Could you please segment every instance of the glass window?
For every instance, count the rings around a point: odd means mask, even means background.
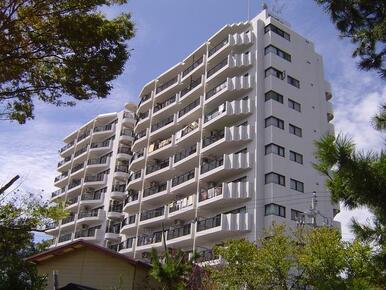
[[[303,155],[293,151],[290,151],[290,160],[296,162],[300,164],[303,164]]]
[[[274,172],[270,172],[270,173],[265,174],[265,184],[273,183],[278,184],[284,186],[285,186],[285,177],[282,175],[278,174]]]
[[[270,54],[268,53],[273,53],[286,60],[290,62],[291,62],[291,55],[276,47],[272,45],[268,45],[270,46],[265,47],[265,55]]]
[[[265,94],[265,101],[274,100],[280,103],[283,103],[283,96],[280,94],[276,92],[271,90],[272,91],[270,91],[266,93]]]
[[[270,154],[275,154],[284,157],[285,155],[285,151],[284,147],[282,147],[273,143],[272,143],[265,146],[265,155]]]
[[[265,69],[265,77],[272,76],[276,77],[283,80],[285,77],[283,72],[279,70],[272,67]]]
[[[297,102],[290,99],[288,99],[288,104],[289,108],[290,108],[299,112],[301,112],[301,104]]]
[[[302,137],[302,129],[291,124],[289,124],[289,133],[290,133],[299,137]]]
[[[265,127],[273,126],[281,129],[284,130],[284,121],[275,117],[271,116],[265,119]]]
[[[290,188],[292,189],[300,192],[304,192],[304,183],[296,180],[294,179],[290,179]]]
[[[274,215],[282,217],[284,217],[286,216],[285,207],[273,203],[265,205],[265,216]]]
[[[274,32],[275,33],[289,41],[290,41],[290,35],[286,32],[282,30],[276,26],[272,24],[268,24],[264,29],[265,34],[266,33],[270,31]]]
[[[299,80],[296,79],[288,75],[287,76],[287,82],[292,85],[298,88],[300,88],[300,84]]]
[[[304,221],[305,218],[305,214],[303,212],[293,209],[291,209],[291,220],[296,221]]]

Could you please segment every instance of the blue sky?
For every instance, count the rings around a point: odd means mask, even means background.
[[[115,88],[107,99],[83,102],[72,108],[61,108],[36,102],[35,119],[22,126],[15,123],[0,121],[0,185],[16,174],[21,174],[23,181],[22,186],[25,190],[35,192],[45,191],[47,195],[54,190],[53,179],[57,175],[56,166],[59,159],[57,151],[62,145],[62,138],[99,113],[120,111],[124,103],[129,101],[137,102],[139,92],[144,84],[181,60],[202,43],[225,24],[248,20],[248,0],[130,0],[125,6],[103,9],[107,16],[112,17],[122,12],[130,12],[136,25],[136,37],[129,42],[129,46],[133,49],[131,58],[127,62],[124,73],[114,82]],[[360,72],[351,56],[353,45],[346,39],[339,39],[337,31],[321,8],[309,0],[289,0],[285,1],[265,1],[269,4],[276,2],[278,7],[283,6],[281,17],[290,23],[294,30],[314,42],[316,50],[324,57],[325,76],[332,84],[336,132],[345,131],[352,135],[359,148],[378,150],[383,146],[382,136],[371,128],[369,123],[370,117],[376,112],[378,104],[386,100],[386,84],[378,78],[374,72]],[[350,238],[348,224],[351,217],[355,216],[364,222],[369,216],[365,209],[353,211],[344,210],[337,218],[343,223],[343,237]],[[250,13],[253,17],[260,12],[262,1],[250,0]]]

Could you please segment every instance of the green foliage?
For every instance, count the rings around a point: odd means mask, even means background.
[[[97,10],[105,5],[122,4],[127,1],[121,0],[88,0],[84,1],[70,0],[33,0],[29,1],[19,0],[5,0],[0,3],[0,118],[14,120],[22,124],[33,117],[34,99],[59,106],[70,106],[75,105],[75,101],[106,97],[112,88],[111,81],[121,74],[129,54],[126,41],[134,36],[134,27],[129,14],[124,13],[113,19],[108,19]]]
[[[290,235],[286,234],[284,226],[274,226],[266,232],[265,237],[258,241],[258,246],[246,240],[237,240],[227,241],[224,246],[214,248],[217,254],[221,254],[222,264],[211,269],[211,278],[219,285],[218,289],[281,289],[302,289],[306,286],[316,290],[340,289],[344,290],[359,289],[379,289],[383,284],[380,278],[382,269],[375,260],[376,254],[368,243],[357,240],[352,243],[343,242],[338,231],[332,228],[300,229]]]
[[[315,0],[328,13],[343,37],[349,38],[353,43],[357,45],[353,53],[353,57],[360,56],[359,68],[365,70],[376,70],[382,78],[386,79],[385,57],[386,53],[386,2],[382,0]]]
[[[44,277],[38,276],[35,266],[23,260],[32,255],[45,249],[49,244],[47,241],[39,244],[34,243],[34,232],[42,231],[54,221],[56,221],[67,215],[61,207],[51,206],[40,198],[35,197],[31,195],[18,195],[6,201],[0,202],[0,289],[13,289],[17,290],[32,289],[43,289],[45,281]]]
[[[180,250],[173,254],[166,250],[162,255],[158,255],[157,251],[153,248],[151,252],[151,267],[150,275],[161,284],[162,289],[167,290],[184,290],[187,283],[187,276],[192,269],[193,259],[186,259],[185,253]]]

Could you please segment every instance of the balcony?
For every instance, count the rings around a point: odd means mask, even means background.
[[[124,212],[128,212],[132,210],[136,210],[139,206],[139,193],[136,191],[129,191],[128,195],[127,196],[124,201],[124,206],[123,210]]]
[[[61,187],[60,186],[63,182],[66,178],[67,180],[68,174],[68,172],[65,172],[60,175],[56,177],[55,178],[54,180],[55,186]]]
[[[229,213],[225,214],[219,214],[213,217],[197,221],[196,232],[197,245],[207,244],[209,241],[220,240],[230,236],[230,235],[235,236],[238,234],[242,235],[247,232],[251,231],[252,225],[252,220],[251,216],[247,213]]]
[[[74,159],[79,158],[79,157],[84,155],[87,151],[88,150],[88,146],[85,146],[79,150],[77,150],[74,154]]]
[[[183,79],[187,76],[197,68],[203,63],[203,57],[201,56],[198,60],[194,61],[192,65],[191,65],[183,71],[182,76]]]
[[[134,172],[129,176],[128,183],[128,187],[129,189],[140,190],[142,183],[143,173],[142,175],[142,170],[137,170],[139,171]]]
[[[65,209],[67,210],[74,209],[72,208],[77,207],[77,204],[79,200],[79,196],[75,196],[77,197],[69,198],[70,199],[66,200],[65,205]]]
[[[214,266],[219,264],[221,259],[220,256],[216,255],[212,249],[206,249],[198,252],[199,257],[198,258],[196,261],[196,263],[198,263],[204,266],[207,265],[212,265]]]
[[[251,168],[251,158],[250,153],[233,153],[231,154],[225,154],[222,156],[214,158],[204,158],[201,166],[201,170],[200,181],[214,181],[229,177],[236,173],[239,173]]]
[[[252,107],[252,102],[249,98],[244,100],[227,101],[218,106],[214,109],[205,114],[203,127],[208,130],[222,129],[229,124],[239,121],[240,119],[249,115],[253,112]]]
[[[94,241],[102,239],[102,233],[99,227],[95,227],[97,228],[92,228],[85,230],[80,230],[76,232],[75,231],[74,239],[81,239],[91,241],[96,240]]]
[[[252,140],[252,129],[250,125],[245,125],[241,126],[225,127],[222,131],[215,130],[211,132],[211,135],[204,137],[203,141],[203,145],[202,154],[209,155],[216,154],[216,152],[233,152],[239,148],[241,144],[245,144]]]
[[[173,114],[168,117],[156,123],[151,126],[151,134],[149,135],[153,136],[158,135],[158,138],[161,139],[166,138],[166,136],[170,136],[173,131],[174,128],[173,128],[176,123],[176,115]]]
[[[106,192],[106,189],[98,190],[94,192],[84,192],[81,196],[80,200],[80,204],[83,206],[96,206],[102,203],[103,201],[102,195]]]
[[[135,215],[131,215],[124,219],[121,224],[121,234],[127,235],[134,234],[136,231],[136,215],[134,214]]]
[[[148,157],[157,155],[157,158],[161,158],[169,156],[172,149],[173,143],[173,135],[171,136],[161,140],[156,140],[149,145],[148,152]]]
[[[53,199],[63,195],[66,191],[66,187],[59,189],[51,193],[51,196]]]
[[[137,131],[142,130],[149,126],[150,116],[150,108],[149,110],[138,114],[138,115],[136,118],[135,127],[134,125],[134,130]]]
[[[68,184],[68,188],[67,193],[73,193],[78,191],[79,190],[80,190],[82,182],[82,179],[74,179],[76,180],[71,180],[69,186]]]
[[[194,101],[186,106],[178,112],[178,122],[179,122],[184,119],[189,118],[189,117],[195,119],[199,117],[200,116],[199,111],[201,110],[199,110],[201,102],[201,98],[199,97]]]
[[[66,233],[68,234],[63,234],[59,236],[58,241],[58,243],[63,243],[71,240],[72,238],[72,233]]]
[[[191,226],[192,228],[192,224],[189,223],[184,225],[180,226],[173,227],[168,229],[167,234],[167,238],[166,244],[169,246],[173,246],[181,248],[182,247],[187,247],[191,246],[192,240],[193,240]]]
[[[110,197],[114,199],[123,199],[125,196],[126,188],[126,184],[113,184],[111,191]]]
[[[108,151],[111,147],[112,142],[110,141],[112,140],[106,140],[102,142],[95,142],[91,143],[90,149],[90,153],[92,152],[96,152],[100,153],[108,152]]]
[[[82,134],[78,136],[77,141],[78,144],[84,141],[88,137],[91,135],[91,130],[87,131]]]
[[[157,115],[163,111],[165,111],[164,109],[168,108],[170,105],[175,103],[177,98],[178,94],[175,94],[173,95],[164,101],[160,103],[156,103],[153,109],[153,117]]]
[[[86,176],[84,182],[84,184],[89,186],[94,185],[101,185],[105,184],[106,180],[106,174],[102,173],[103,174],[87,175]]]
[[[115,224],[110,224],[106,227],[105,238],[107,240],[115,241],[120,240],[120,230],[121,224],[119,223]]]
[[[168,218],[175,218],[182,219],[186,220],[195,218],[194,217],[194,212],[193,208],[194,202],[194,195],[190,195],[186,197],[172,202],[168,205]]]
[[[73,224],[75,220],[76,216],[76,214],[71,213],[70,215],[65,218],[61,220],[61,225],[63,228],[63,225],[69,225],[70,223]]]
[[[153,182],[150,187],[144,189],[143,192],[142,197],[143,197],[142,201],[145,203],[150,200],[152,200],[153,201],[162,199],[167,193],[169,188],[168,187],[168,182],[164,182],[160,183],[156,182]]]
[[[145,177],[147,181],[152,180],[152,177],[155,177],[157,179],[165,179],[165,176],[169,175],[170,173],[168,175],[168,171],[171,170],[171,164],[170,157],[166,159],[160,161],[156,160],[154,164],[148,165],[146,168],[146,175]]]
[[[161,85],[157,86],[156,90],[156,94],[158,94],[170,87],[178,82],[178,75],[169,80],[165,82]]]
[[[220,70],[226,66],[227,66],[229,62],[228,61],[228,57],[227,57],[221,61],[212,68],[208,70],[207,75],[207,77],[208,79],[215,74]]]
[[[150,235],[143,235],[138,237],[136,251],[150,250],[152,248],[160,247],[162,246],[162,242],[163,236],[162,231],[154,232],[154,233]]]
[[[59,164],[57,166],[59,171],[61,169],[65,166],[63,165],[69,165],[71,160],[71,155],[64,158],[64,159],[57,163]]]
[[[93,132],[95,133],[93,134],[97,134],[100,135],[97,133],[107,133],[105,132],[111,133],[113,130],[113,124],[110,124],[101,126],[94,127]]]
[[[103,220],[104,215],[104,211],[101,209],[94,209],[92,210],[79,212],[78,217],[77,224],[90,223],[98,222]]]
[[[85,165],[85,162],[80,162],[82,163],[79,163],[72,167],[71,172],[71,177],[73,177],[73,178],[77,176],[77,177],[81,177],[79,176],[80,174],[78,173],[81,173],[81,169],[84,169]]]
[[[134,133],[132,129],[124,128],[123,128],[120,133],[119,140],[121,142],[131,144],[134,140]]]
[[[214,55],[229,43],[229,36],[226,36],[223,40],[218,43],[213,47],[209,49],[208,54],[208,58],[210,58]]]
[[[201,76],[196,79],[191,81],[190,81],[189,85],[185,87],[185,88],[181,90],[180,95],[180,100],[185,99],[186,96],[189,95],[195,91],[197,91],[196,90],[202,82],[202,76]]]
[[[145,147],[147,143],[148,129],[145,129],[135,134],[134,142],[131,147],[133,149],[131,150],[135,152],[139,151]]]
[[[114,201],[110,203],[109,209],[107,214],[107,218],[111,220],[118,219],[122,219],[124,216],[122,211],[123,209],[123,202]]]
[[[115,178],[123,180],[127,180],[129,177],[129,172],[128,165],[124,164],[117,164],[115,167],[114,174],[114,178]]]
[[[144,165],[145,158],[144,157],[144,153],[145,149],[143,147],[142,150],[138,151],[139,152],[134,152],[130,161],[129,168],[130,171],[136,171],[143,167]]]
[[[198,141],[199,135],[199,125],[200,119],[198,119],[185,126],[180,130],[175,133],[175,137],[176,143],[182,146],[188,143],[191,144],[192,142],[195,143]]]
[[[132,238],[129,238],[125,241],[121,242],[118,246],[118,249],[117,249],[119,253],[124,254],[129,253],[133,251],[133,246],[135,241],[135,237],[130,237]]]
[[[143,225],[145,224],[148,225],[162,222],[165,218],[165,207],[163,206],[159,207],[154,209],[142,211],[140,214],[140,224]]]
[[[125,127],[126,126],[132,127],[131,126],[135,125],[136,119],[135,120],[135,115],[134,113],[129,111],[125,111],[123,114],[123,118],[122,123]]]
[[[65,153],[67,152],[65,151],[69,151],[69,149],[73,147],[75,143],[75,141],[73,141],[69,143],[62,147],[59,151],[59,152],[61,155]]]
[[[231,101],[240,97],[244,94],[249,90],[252,89],[252,81],[251,76],[238,76],[230,78],[226,78],[225,80],[219,82],[214,86],[206,92],[205,99],[205,104],[213,106],[218,105],[227,101]]]
[[[197,176],[197,170],[196,168],[194,169],[189,171],[184,173],[184,174],[177,176],[172,179],[171,188],[171,190],[170,188],[172,194],[177,194],[183,192],[191,192],[196,188]]]
[[[244,180],[239,182],[235,182],[223,183],[219,186],[212,187],[207,189],[205,188],[201,188],[199,198],[199,209],[206,209],[210,210],[215,209],[222,210],[220,209],[229,205],[234,205],[238,202],[244,202],[249,199],[250,199],[253,193],[253,184]]]

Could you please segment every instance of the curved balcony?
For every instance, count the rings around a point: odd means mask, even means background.
[[[79,163],[85,161],[86,159],[87,154],[89,146],[87,145],[79,149],[74,153],[73,162],[74,163]]]
[[[188,67],[182,72],[182,81],[184,81],[186,77],[190,76],[196,72],[204,67],[203,65],[203,61],[204,57],[202,55],[200,58],[196,60]]]
[[[174,113],[176,109],[176,105],[175,107],[176,102],[179,97],[179,93],[173,93],[172,95],[168,96],[165,100],[159,101],[158,101],[154,104],[152,117],[154,122],[160,121],[162,118],[168,115],[167,112],[170,114],[170,113]]]
[[[145,111],[151,107],[152,101],[152,94],[150,91],[149,93],[141,95],[140,97],[140,101],[138,105],[137,111],[137,115],[140,113]],[[151,81],[153,82],[147,84],[148,88],[147,91],[152,90],[154,87],[154,81]],[[143,91],[145,88],[144,86]]]
[[[124,180],[126,181],[129,177],[129,172],[128,165],[119,165],[119,164],[115,166],[114,174],[114,178]]]
[[[70,174],[71,178],[80,178],[84,175],[84,171],[86,162],[79,162],[81,163],[74,164],[71,170]]]
[[[125,198],[126,192],[126,184],[113,184],[111,191],[110,196],[112,199],[121,199]]]
[[[131,127],[135,125],[136,121],[135,117],[135,113],[129,111],[125,111],[123,114],[122,124],[125,126]]]
[[[132,173],[129,177],[127,188],[130,189],[136,190],[140,190],[141,188],[143,176],[143,171],[142,169]]]
[[[118,148],[117,154],[116,158],[119,160],[122,160],[126,161],[130,160],[133,155],[133,152],[131,151],[131,147],[126,146],[122,146]]]
[[[128,235],[135,234],[137,225],[136,221],[137,217],[137,215],[136,214],[126,217],[121,223],[121,228],[120,233],[126,235]]]
[[[119,244],[118,247],[117,251],[121,254],[125,254],[132,253],[134,250],[135,237],[131,237],[124,241]]]
[[[174,195],[185,192],[193,192],[195,191],[197,187],[198,175],[198,168],[189,171],[184,173],[184,174],[176,176],[171,180],[171,184],[170,193]]]
[[[80,201],[80,196],[77,196],[70,198],[66,200],[65,205],[65,209],[69,211],[75,210],[75,209],[78,205],[79,199]]]
[[[92,131],[90,130],[87,131],[79,135],[77,139],[77,147],[82,147],[85,142],[89,140]]]
[[[56,245],[56,246],[60,246],[58,245],[63,244],[67,242],[72,240],[73,234],[71,233],[64,233],[66,234],[62,234],[58,237],[58,241]]]
[[[139,206],[139,193],[134,191],[130,191],[124,201],[123,213],[124,212],[128,213],[130,212],[138,210]]]
[[[231,101],[240,97],[248,91],[252,89],[252,79],[250,75],[246,76],[238,76],[230,78],[226,78],[225,80],[219,82],[215,85],[210,88],[206,93],[205,98],[205,104],[209,106],[217,106],[227,101]]]
[[[110,204],[109,209],[107,213],[107,218],[111,220],[113,220],[122,219],[124,216],[123,211],[122,213],[123,207],[123,202],[114,202]]]
[[[252,140],[252,129],[250,125],[244,125],[242,126],[225,127],[224,130],[218,131],[212,131],[210,136],[204,137],[201,152],[206,155],[216,154],[216,152],[234,152],[242,144],[244,144]]]
[[[103,220],[105,216],[105,212],[101,209],[95,209],[97,210],[84,211],[80,211],[77,217],[78,217],[77,221],[77,225],[82,224],[91,224],[103,221]]]
[[[203,209],[208,210],[220,210],[225,207],[230,205],[234,205],[238,202],[244,202],[249,199],[250,199],[253,193],[253,184],[249,182],[245,181],[235,182],[223,183],[219,186],[212,187],[207,189],[203,188],[200,191],[198,203],[199,210]]]
[[[167,76],[163,76],[158,79],[158,81],[155,93],[156,93],[155,98],[155,100],[161,96],[168,93],[177,87],[181,82],[181,76],[179,73],[172,76],[173,77]],[[170,73],[170,69],[168,75],[173,74],[173,73],[174,72]],[[167,80],[162,80],[165,79]]]
[[[134,140],[134,133],[132,129],[124,128],[123,128],[120,133],[119,140],[121,143],[128,144],[132,144]]]
[[[223,156],[214,158],[202,158],[203,161],[201,167],[200,181],[204,182],[222,180],[233,175],[233,174],[242,172],[251,168],[251,153],[233,153],[231,154],[224,154]]]
[[[57,222],[54,222],[50,223],[50,224],[46,226],[45,231],[46,234],[54,236],[58,236],[57,235],[59,232],[59,223]]]
[[[238,121],[242,118],[252,114],[253,110],[252,101],[249,99],[243,100],[228,101],[216,107],[212,110],[205,114],[203,127],[207,130],[221,129],[228,125]]]
[[[230,235],[234,236],[238,234],[244,234],[247,232],[251,231],[252,225],[252,216],[247,213],[229,213],[227,214],[219,214],[213,217],[201,220],[198,221],[196,225],[196,237],[198,245],[206,243],[213,240],[221,240],[230,236]]]
[[[193,122],[193,121],[198,119],[201,115],[201,110],[203,101],[203,97],[201,96],[200,96],[192,102],[187,105],[180,110],[178,112],[177,117],[178,115],[177,124],[179,124],[183,122]]]

